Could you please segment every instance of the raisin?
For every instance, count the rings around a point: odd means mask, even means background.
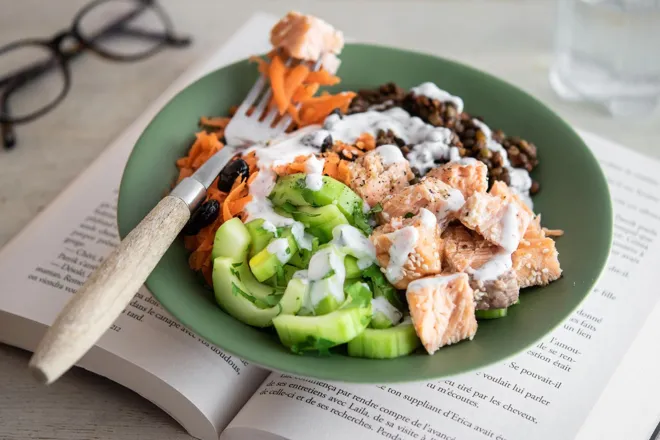
[[[234,160],[224,167],[219,176],[217,186],[220,191],[229,192],[231,189],[235,180],[241,175],[245,181],[249,176],[249,167],[243,159],[239,158]]]
[[[195,235],[200,232],[201,229],[211,224],[218,218],[220,211],[220,206],[217,200],[211,199],[200,206],[193,214],[183,231],[183,235]]]

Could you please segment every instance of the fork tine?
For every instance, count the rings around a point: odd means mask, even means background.
[[[275,125],[274,130],[279,131],[277,132],[282,132],[286,130],[292,122],[292,119],[290,115],[286,114],[285,114],[279,122]]]
[[[256,100],[262,92],[266,84],[266,80],[264,76],[260,76],[248,93],[248,94],[239,107],[236,112],[236,115],[242,115],[246,114],[248,110]]]

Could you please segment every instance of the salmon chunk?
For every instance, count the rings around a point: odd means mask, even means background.
[[[433,213],[440,220],[444,219],[459,210],[465,202],[464,198],[460,191],[456,190],[437,178],[429,177],[425,177],[418,183],[414,185],[405,187],[400,191],[394,194],[388,196],[381,202],[382,210],[378,215],[378,221],[381,223],[387,223],[391,218],[417,215],[422,207]]]
[[[476,302],[476,310],[484,310],[496,308],[506,308],[514,304],[519,298],[520,287],[517,278],[517,273],[511,269],[508,270],[493,280],[480,281],[473,278],[470,279],[470,285],[474,292],[474,298]]]
[[[472,339],[476,333],[478,324],[475,315],[475,308],[472,289],[469,284],[467,274],[461,273],[449,275],[442,275],[416,280],[409,284],[406,295],[413,324],[417,334],[428,353],[432,354],[443,346],[453,344],[465,339]]]
[[[350,187],[364,200],[372,207],[383,200],[387,195],[394,194],[400,191],[405,187],[409,186],[409,181],[414,178],[408,161],[404,159],[392,162],[386,161],[386,166],[383,162],[383,157],[375,150],[371,151],[350,164]]]
[[[317,61],[323,54],[339,54],[344,46],[344,38],[342,32],[335,29],[325,21],[309,15],[305,15],[292,11],[275,24],[270,33],[270,42],[275,49],[281,49],[289,56],[302,60]]]
[[[495,196],[485,193],[473,193],[466,201],[459,215],[459,220],[468,228],[477,232],[490,242],[499,246],[510,252],[516,249],[531,220],[526,210],[520,209],[510,196]]]
[[[506,259],[502,248],[487,241],[477,233],[468,229],[460,223],[455,223],[448,226],[441,236],[442,246],[442,264],[444,271],[455,272],[466,272],[470,278],[470,285],[474,292],[477,309],[504,308],[516,302],[519,295],[519,288],[515,272],[511,271],[509,261],[504,261],[501,271],[496,271],[494,279],[481,280],[475,278],[475,273],[479,275],[479,270],[487,263],[493,264],[496,259]]]
[[[461,192],[466,199],[476,192],[486,193],[488,186],[488,171],[487,167],[482,161],[475,161],[467,164],[463,164],[454,162],[450,162],[434,169],[430,170],[426,175],[428,177],[434,177],[439,179]]]
[[[489,192],[492,196],[504,197],[510,199],[517,205],[519,209],[526,212],[530,218],[530,222],[528,226],[528,230],[525,231],[523,235],[529,233],[531,237],[537,237],[542,235],[540,220],[540,214],[535,216],[535,214],[526,203],[524,203],[520,197],[512,191],[510,187],[505,183],[501,181],[495,181],[492,186]]]
[[[438,274],[441,270],[440,247],[440,240],[436,217],[429,211],[422,208],[419,214],[410,218],[395,217],[388,223],[377,227],[373,232],[370,238],[376,250],[376,256],[379,264],[387,279],[398,289],[405,289],[411,281],[431,275]]]
[[[558,258],[558,253],[553,239],[546,237],[540,238],[526,239],[522,240],[517,250],[513,253],[512,258],[513,268],[517,276],[518,282],[521,288],[539,285],[541,286],[546,285],[560,277],[562,272]]]
[[[486,240],[476,232],[466,228],[463,224],[457,222],[449,225],[442,233],[441,238],[443,246],[442,259],[442,264],[445,271],[456,272],[463,272],[470,268],[474,269],[479,267],[489,260],[500,251],[500,248]]]

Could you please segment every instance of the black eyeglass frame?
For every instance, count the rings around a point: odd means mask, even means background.
[[[57,33],[50,39],[39,39],[35,38],[19,40],[0,47],[0,56],[21,47],[40,47],[51,53],[47,60],[29,65],[0,78],[0,128],[5,148],[12,148],[15,144],[15,136],[13,132],[13,125],[28,123],[44,115],[61,103],[70,90],[71,82],[70,61],[82,54],[87,50],[107,60],[121,62],[130,62],[140,60],[156,54],[167,46],[176,47],[187,47],[191,42],[190,37],[180,37],[175,34],[172,22],[160,5],[154,0],[129,0],[135,3],[136,8],[120,17],[90,37],[85,37],[81,31],[81,21],[89,11],[102,4],[117,0],[95,0],[82,8],[75,16],[71,28]],[[9,99],[13,93],[53,69],[59,69],[63,77],[64,84],[59,95],[43,107],[22,117],[10,117]],[[117,34],[133,36],[158,42],[153,46],[141,53],[121,55],[105,49],[97,43],[100,39]],[[165,28],[164,32],[154,32],[126,27],[129,21],[150,9],[157,14]],[[64,43],[68,40],[76,44],[73,48],[65,48]]]

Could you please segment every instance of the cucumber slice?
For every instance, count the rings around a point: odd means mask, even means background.
[[[292,235],[290,229],[282,233],[282,238],[278,238],[272,241],[263,249],[255,255],[249,261],[249,265],[255,277],[258,281],[263,282],[283,270],[283,266],[287,263],[298,249],[295,240]]]
[[[301,316],[281,315],[273,319],[273,324],[283,345],[287,346],[295,353],[301,353],[305,351],[317,350],[323,352],[334,346],[348,342],[364,331],[371,319],[371,294],[366,286],[359,282],[350,286],[347,290],[348,297],[338,309],[330,313],[319,316]]]
[[[318,237],[321,243],[327,243],[333,239],[332,231],[335,226],[342,224],[348,224],[348,221],[336,205],[328,205],[319,208],[309,207],[299,207],[297,211],[293,214],[295,219],[303,223],[310,233]]]
[[[295,206],[310,206],[303,196],[303,190],[306,190],[305,179],[306,175],[302,173],[297,173],[277,178],[277,182],[272,191],[269,197],[275,205],[282,206],[289,203]]]
[[[312,242],[312,249],[310,250],[298,248],[297,253],[296,251],[290,260],[289,259],[289,264],[293,265],[301,269],[306,269],[308,266],[312,256],[319,248],[319,241],[318,237],[313,237]]]
[[[411,353],[419,347],[421,343],[409,318],[395,326],[387,329],[375,329],[367,328],[355,338],[348,342],[347,347],[349,356],[376,359],[389,359],[404,356]]]
[[[214,260],[219,257],[225,257],[230,258],[235,262],[243,261],[246,255],[251,242],[251,238],[248,230],[239,218],[234,218],[222,224],[215,234],[211,257]]]
[[[395,307],[383,296],[379,296],[372,300],[372,321],[370,325],[372,328],[379,329],[383,329],[391,327],[399,323],[402,317],[402,313]]]
[[[266,247],[276,236],[276,231],[270,231],[263,228],[264,220],[262,219],[255,219],[245,224],[246,227],[251,238],[250,257],[255,255]]]
[[[298,173],[279,178],[270,196],[273,203],[279,206],[289,203],[295,206],[301,206],[320,207],[332,204],[336,205],[342,213],[352,225],[354,222],[354,217],[356,213],[362,213],[363,207],[363,202],[361,198],[346,185],[339,181],[327,176],[322,176],[323,184],[321,189],[317,191],[310,190],[306,186],[306,175],[303,173]]]
[[[477,319],[496,319],[504,317],[507,315],[507,308],[498,308],[500,309],[477,310],[475,311],[475,315]]]
[[[263,283],[278,289],[284,289],[292,278],[295,273],[301,269],[296,267],[289,264],[283,265],[283,269],[270,278]]]
[[[300,309],[303,299],[307,293],[308,284],[302,279],[292,279],[281,297],[271,294],[261,300],[255,295],[255,291],[247,287],[244,278],[247,270],[247,262],[242,262],[239,267],[230,258],[220,257],[214,260],[212,277],[216,301],[225,311],[235,318],[249,325],[260,327],[271,326],[273,318],[283,314],[294,314]],[[264,289],[273,290],[264,285]]]
[[[369,283],[373,291],[375,298],[383,296],[395,307],[399,310],[405,310],[405,306],[396,289],[388,281],[377,265],[372,265],[363,271],[362,275],[369,280]]]
[[[346,278],[351,279],[360,277],[362,272],[358,266],[356,258],[352,256],[348,255],[344,258],[344,265],[346,273]]]
[[[324,315],[332,312],[339,308],[340,305],[336,298],[332,295],[326,295],[314,308],[314,315]]]

